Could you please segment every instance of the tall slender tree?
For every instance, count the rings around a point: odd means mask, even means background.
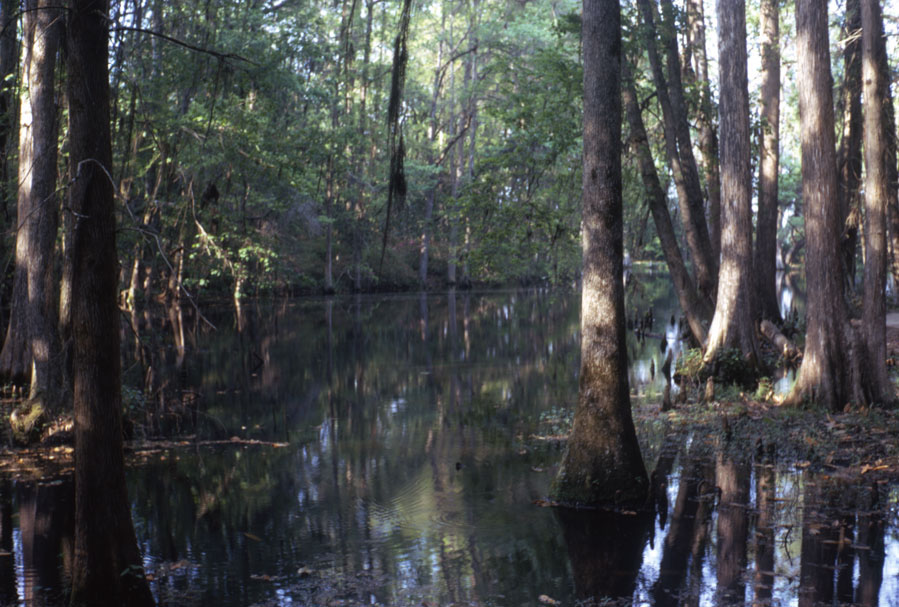
[[[865,180],[865,248],[863,326],[867,355],[866,368],[871,376],[867,384],[874,402],[891,402],[895,400],[895,391],[888,377],[886,366],[886,308],[885,293],[887,261],[886,211],[890,202],[896,204],[897,184],[890,180],[889,165],[896,165],[896,156],[883,135],[889,126],[889,112],[885,105],[891,102],[887,91],[889,80],[881,69],[886,52],[880,5],[877,0],[861,0],[864,118]]]
[[[573,424],[563,462],[554,484],[554,495],[559,502],[568,505],[587,504],[607,506],[638,505],[646,500],[649,485],[632,418],[628,384],[624,305],[621,143],[621,93],[620,78],[622,53],[619,0],[584,0],[582,32],[584,65],[583,237],[583,277],[581,319],[581,363],[579,393]]]
[[[843,80],[840,101],[842,112],[842,128],[837,157],[837,171],[842,232],[840,246],[846,289],[851,292],[855,285],[856,256],[862,220],[860,193],[862,170],[862,134],[863,125],[862,108],[861,23],[860,0],[846,0],[845,19],[842,31],[843,59]]]
[[[669,0],[665,5],[664,37],[657,32],[655,8],[652,0],[638,0],[647,52],[663,120],[666,156],[673,176],[684,222],[685,236],[696,272],[696,282],[704,295],[712,299],[715,293],[718,269],[718,261],[714,256],[704,209],[704,203],[699,175],[692,149],[680,74],[680,63],[674,27],[673,9]],[[667,63],[663,62],[656,39],[662,39],[667,57]]]
[[[779,0],[762,0],[760,8],[761,50],[761,81],[759,141],[758,206],[753,274],[755,278],[756,308],[755,312],[758,317],[775,321],[781,319],[776,290],[776,259],[778,219],[780,104],[780,79]]]
[[[67,27],[67,79],[71,184],[68,205],[75,217],[71,246],[72,284],[72,319],[75,438],[75,551],[72,572],[72,600],[73,604],[142,606],[155,604],[144,575],[135,535],[125,483],[121,409],[121,372],[117,296],[118,278],[109,107],[107,0],[69,0]]]
[[[709,78],[704,11],[702,0],[686,0],[687,42],[685,48],[685,71],[691,75],[693,79],[688,83],[699,90],[698,111],[698,141],[702,159],[708,203],[708,227],[714,259],[720,258],[721,215],[720,178],[718,160],[718,136],[714,118],[714,111]],[[694,65],[688,72],[687,68],[691,60]]]
[[[10,157],[15,141],[15,104],[14,100],[15,88],[14,84],[18,55],[17,31],[18,21],[16,14],[17,2],[13,0],[0,0],[0,220],[5,227],[8,218],[9,206],[14,189],[10,183]]]
[[[708,325],[712,317],[713,310],[706,298],[701,295],[688,271],[677,241],[676,235],[668,208],[668,200],[660,180],[651,152],[633,78],[627,60],[623,60],[623,84],[622,97],[626,112],[630,133],[629,143],[635,149],[644,189],[680,307],[685,316],[693,336],[698,344],[706,344]]]
[[[758,348],[752,313],[752,240],[750,138],[746,38],[745,0],[718,0],[720,87],[719,123],[722,134],[720,152],[722,215],[721,260],[715,313],[709,332],[709,339],[704,357],[707,363],[713,361],[718,352],[725,348],[738,348],[749,363],[756,366],[758,359]]]
[[[55,70],[62,29],[59,11],[53,3],[45,0],[28,0],[24,6],[22,78],[20,109],[17,216],[15,270],[13,293],[13,312],[0,358],[0,368],[7,377],[21,381],[30,376],[32,399],[41,395],[44,403],[53,404],[61,386],[58,364],[51,360],[59,351],[57,308],[58,281],[56,277],[54,255],[58,224],[58,202],[56,191],[58,112],[55,87]]]

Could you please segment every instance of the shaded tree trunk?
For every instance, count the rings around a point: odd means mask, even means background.
[[[780,95],[779,0],[762,0],[761,5],[761,58],[762,62],[760,110],[759,145],[758,207],[753,273],[755,277],[756,317],[777,322],[781,319],[776,290],[779,168]]]
[[[667,197],[661,185],[651,153],[633,81],[626,59],[623,63],[624,80],[622,94],[630,130],[630,142],[635,148],[646,195],[680,306],[688,322],[692,334],[697,343],[704,344],[707,336],[707,328],[712,316],[712,309],[707,299],[700,295],[687,269],[678,244],[668,209]]]
[[[686,7],[688,47],[695,64],[692,70],[695,85],[699,89],[698,120],[699,146],[702,154],[708,202],[708,226],[713,256],[716,260],[720,258],[721,220],[720,176],[718,162],[718,137],[713,115],[713,105],[709,79],[703,4],[701,0],[687,0]]]
[[[715,313],[709,332],[709,339],[704,356],[705,362],[712,362],[721,349],[738,348],[749,365],[757,366],[759,360],[758,347],[752,312],[752,232],[750,138],[746,38],[745,0],[718,0],[720,83],[719,125],[722,133],[720,154],[721,158],[722,210],[721,268],[719,274]]]
[[[108,3],[104,0],[73,0],[69,3],[67,53],[71,184],[68,201],[75,218],[71,245],[72,267],[72,313],[75,439],[75,551],[72,572],[72,601],[76,604],[105,605],[152,605],[154,601],[147,585],[133,527],[125,482],[121,411],[121,371],[118,324],[117,289],[117,264],[109,119],[108,58]]]
[[[15,114],[15,90],[14,81],[18,59],[17,27],[18,21],[16,14],[18,3],[11,0],[1,0],[0,5],[0,226],[5,227],[9,217],[9,207],[14,190],[10,181],[10,164],[9,160],[15,140],[16,119]]]
[[[841,99],[843,118],[842,133],[837,160],[839,190],[840,216],[842,228],[840,250],[847,290],[852,291],[855,285],[855,262],[861,224],[860,187],[862,164],[862,130],[863,124],[861,94],[862,85],[860,0],[846,0],[843,45],[844,80]]]
[[[878,0],[861,0],[864,107],[865,191],[865,251],[863,325],[867,357],[864,367],[868,374],[867,388],[873,402],[887,403],[895,401],[895,390],[888,376],[886,365],[886,299],[885,294],[887,262],[886,209],[897,200],[897,183],[891,182],[888,167],[896,164],[896,157],[882,135],[891,127],[885,106],[890,100],[886,92],[890,84],[886,74],[879,67],[886,62],[881,56],[886,54],[882,19]]]
[[[807,333],[803,361],[795,384],[786,402],[796,404],[804,400],[813,401],[832,411],[842,410],[854,395],[848,355],[852,339],[843,295],[842,266],[838,248],[833,243],[839,242],[841,227],[839,210],[834,202],[838,197],[833,119],[832,85],[827,24],[827,5],[825,0],[796,0],[798,72],[802,171],[802,193],[806,231]]]
[[[718,267],[717,260],[713,254],[705,213],[701,186],[689,136],[689,132],[681,80],[677,44],[673,29],[663,38],[668,57],[668,79],[655,41],[658,36],[655,24],[656,18],[651,0],[637,0],[644,26],[644,40],[646,44],[663,119],[666,155],[672,172],[684,221],[685,235],[696,271],[696,281],[702,293],[712,299],[715,293]],[[669,2],[666,6],[668,12],[673,12]]]
[[[439,181],[435,180],[425,195],[425,210],[420,240],[419,261],[419,283],[422,290],[427,290],[427,282],[431,242],[431,234],[433,230],[433,213]],[[437,103],[439,98],[445,66],[443,64],[444,38],[441,34],[438,40],[437,57],[437,65],[434,72],[432,91],[429,112],[428,141],[429,145],[428,162],[436,166],[437,160],[434,150],[438,136],[439,124],[437,116]],[[441,33],[445,28],[446,11],[441,11]]]
[[[566,505],[589,504],[609,506],[639,505],[646,501],[649,485],[632,419],[627,374],[623,273],[620,70],[622,53],[619,4],[617,0],[585,0],[583,10],[584,75],[583,276],[581,319],[581,361],[579,396],[568,444],[553,490],[556,499]]]

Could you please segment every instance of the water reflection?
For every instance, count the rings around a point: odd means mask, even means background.
[[[663,431],[642,437],[656,492],[656,517],[626,514],[609,517],[537,507],[532,501],[544,497],[561,454],[558,419],[573,408],[578,369],[578,299],[571,293],[449,294],[309,300],[243,306],[239,330],[228,330],[231,310],[209,315],[219,331],[188,327],[183,360],[177,349],[128,347],[154,367],[157,389],[175,421],[194,435],[184,445],[149,454],[147,463],[128,471],[135,523],[154,592],[162,605],[380,604],[385,605],[534,605],[542,598],[565,604],[614,597],[620,604],[683,605],[741,604],[778,605],[834,599],[868,605],[899,604],[896,487],[828,477],[824,472],[797,468],[764,445],[714,444],[705,436],[680,436]],[[47,604],[65,582],[70,486],[9,481],[0,487],[0,604]],[[647,334],[631,343],[635,353],[653,357],[657,383],[675,340],[666,333],[678,321],[656,304],[653,334],[666,330],[665,344]],[[128,381],[143,382],[148,374],[136,357]]]

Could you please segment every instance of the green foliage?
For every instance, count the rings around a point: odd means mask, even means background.
[[[485,283],[560,281],[574,277],[579,267],[581,80],[576,3],[505,5],[490,2],[461,6],[437,0],[412,12],[406,88],[399,118],[404,124],[408,189],[406,205],[394,210],[388,242],[390,267],[379,277],[372,256],[379,248],[385,223],[388,162],[385,123],[393,43],[401,3],[345,3],[337,10],[315,3],[289,4],[274,12],[235,2],[163,4],[161,14],[133,15],[129,5],[114,2],[112,20],[137,27],[117,32],[112,51],[114,144],[120,193],[129,210],[122,215],[121,224],[132,228],[120,241],[124,265],[162,268],[150,290],[166,290],[170,271],[184,284],[205,290],[257,292],[320,289],[329,252],[337,285],[348,289],[357,275],[364,288],[403,288],[415,285],[421,232],[431,231],[431,271],[444,271],[452,251],[474,281]],[[157,29],[189,46],[150,37],[139,29]],[[434,217],[425,224],[424,202],[434,195]]]

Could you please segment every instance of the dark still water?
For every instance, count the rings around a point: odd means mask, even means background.
[[[562,513],[533,504],[546,495],[561,454],[560,421],[573,407],[577,389],[579,300],[575,293],[537,291],[303,300],[248,306],[237,323],[233,311],[206,312],[217,330],[185,322],[183,349],[174,348],[171,327],[137,319],[134,332],[143,341],[128,343],[127,382],[155,391],[149,402],[132,395],[133,416],[164,410],[162,420],[137,425],[137,439],[179,430],[190,438],[139,452],[139,463],[129,470],[129,488],[137,533],[157,601],[167,605],[574,605],[590,596],[620,597],[620,604],[669,605],[765,604],[800,605],[847,603],[899,606],[899,490],[893,486],[836,478],[747,449],[745,458],[700,448],[709,437],[691,436],[685,441],[666,438],[663,419],[640,424],[647,466],[669,476],[664,517]],[[55,604],[63,587],[71,544],[71,484],[58,481],[0,483],[0,604]],[[632,299],[631,316],[653,310],[654,326],[641,341],[629,333],[633,390],[653,402],[665,382],[661,370],[670,350],[679,351],[676,305],[667,290],[648,279]]]

